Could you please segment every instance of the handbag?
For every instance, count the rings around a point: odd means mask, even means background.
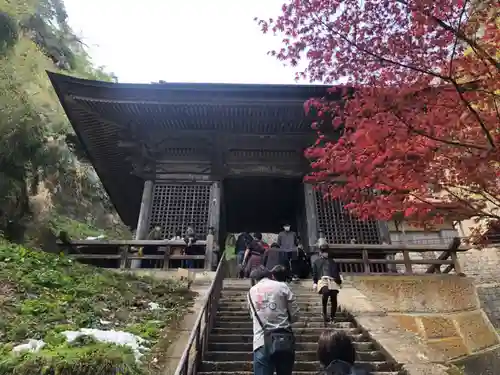
[[[340,285],[336,283],[334,279],[330,277],[327,277],[323,276],[322,279],[326,279],[328,290],[334,290],[338,291],[339,290],[341,286]]]
[[[291,328],[281,328],[270,330],[265,328],[265,327],[257,313],[253,302],[251,298],[250,293],[248,293],[248,300],[254,315],[263,330],[264,336],[264,348],[267,354],[271,356],[277,353],[281,353],[285,352],[290,353],[295,351],[295,337]],[[287,311],[290,321],[290,314],[288,310]]]

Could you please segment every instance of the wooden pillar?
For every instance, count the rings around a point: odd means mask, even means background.
[[[215,252],[217,247],[216,241],[219,237],[220,223],[221,201],[221,187],[220,182],[214,182],[211,187],[210,198],[209,215],[208,222],[209,230],[209,234],[207,237],[207,244],[205,257],[205,270],[212,270],[214,263],[216,264],[217,256]]]
[[[148,235],[149,213],[150,215],[152,201],[153,189],[153,181],[149,180],[144,181],[144,185],[141,203],[137,226],[136,231],[135,240],[145,240]],[[133,260],[131,263],[131,268],[140,268],[141,264],[141,260]]]
[[[305,201],[305,206],[306,220],[308,244],[303,244],[304,246],[308,245],[309,251],[313,250],[316,244],[318,239],[317,216],[315,200],[315,193],[311,184],[303,184],[304,189]]]

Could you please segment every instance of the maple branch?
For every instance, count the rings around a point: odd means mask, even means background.
[[[496,116],[500,124],[500,109],[497,103],[497,102],[496,98],[493,98],[493,105],[495,108]]]
[[[443,187],[443,191],[444,190],[453,197],[467,206],[473,211],[477,213],[475,216],[487,218],[491,218],[500,219],[500,216],[485,212],[477,207],[476,208],[473,204],[457,195],[451,191],[450,190],[449,188],[445,187]]]
[[[399,193],[399,194],[411,196],[423,203],[432,207],[437,210],[440,210],[440,207],[436,206],[435,204],[424,199],[412,192],[407,190],[403,190],[398,187],[394,185],[384,178],[382,181],[381,176],[377,175],[376,178],[378,179],[374,182],[384,185],[390,189]]]
[[[400,116],[396,112],[392,112],[396,118],[400,121],[406,126],[407,126],[409,130],[417,134],[428,138],[435,141],[454,146],[476,149],[485,151],[489,149],[472,144],[442,139],[431,135],[421,130],[416,129]]]
[[[436,72],[430,71],[389,59],[376,54],[361,47],[359,45],[343,34],[337,31],[324,22],[321,18],[319,19],[316,18],[316,21],[323,25],[327,30],[336,35],[349,44],[353,46],[360,51],[372,57],[381,61],[425,74],[427,74],[441,79],[446,82],[450,82],[455,88],[461,100],[477,120],[492,148],[496,148],[495,143],[490,133],[477,112],[464,97],[460,90],[460,86],[453,78],[444,76]],[[439,20],[442,27],[446,26],[453,31],[453,29],[442,21],[436,18],[436,20]],[[396,0],[396,1],[408,6],[408,4],[401,0]],[[308,0],[306,2],[312,10],[312,6]],[[457,38],[460,34],[456,34]],[[459,32],[462,36],[463,33]],[[434,18],[436,17],[430,15]]]
[[[482,120],[478,112],[474,109],[469,101],[465,99],[461,90],[457,82],[453,79],[450,80],[451,84],[452,83],[456,90],[460,99],[466,106],[473,115],[477,120],[485,135],[492,148],[496,148],[496,146],[493,138],[486,126]]]
[[[442,20],[431,13],[422,9],[416,9],[421,12],[428,17],[432,19],[439,25],[444,29],[459,38],[463,41],[470,45],[471,47],[479,52],[478,55],[483,57],[487,59],[493,66],[500,70],[500,62],[498,62],[491,56],[473,40],[468,37],[461,31],[455,29],[446,23]],[[411,10],[412,8],[409,3],[403,0],[397,0],[395,1],[406,6]]]
[[[449,78],[438,73],[433,71],[429,71],[415,66],[409,65],[383,57],[364,48],[360,47],[357,43],[353,41],[345,35],[337,31],[324,22],[321,18],[319,19],[316,18],[316,21],[323,25],[330,32],[338,36],[350,45],[354,47],[361,52],[370,56],[377,60],[390,64],[412,70],[438,78],[439,78],[445,81]],[[305,1],[312,9],[312,6],[308,0]]]
[[[454,78],[449,77],[445,79],[452,84],[460,99],[462,103],[464,103],[469,110],[474,116],[477,120],[485,135],[488,140],[488,143],[493,147],[491,148],[496,148],[494,141],[489,131],[479,115],[479,114],[474,108],[468,100],[464,98],[463,93],[463,88],[467,86],[467,84],[459,84]],[[427,87],[420,91],[412,94],[412,95],[416,95],[424,92],[428,90],[434,90],[434,87]]]
[[[463,186],[446,184],[451,188],[454,188],[462,190],[467,191],[472,194],[476,194],[479,195],[497,207],[500,208],[500,199],[493,195],[488,193],[485,191],[480,191],[465,187]]]
[[[488,190],[486,187],[482,186],[481,189],[487,194],[491,197],[493,197],[493,199],[498,200],[499,204],[498,205],[500,208],[500,197],[497,197],[497,194],[494,194],[489,191]]]
[[[455,39],[452,51],[450,58],[449,73],[450,77],[453,76],[453,68],[454,56],[456,52],[456,48],[458,44],[458,37],[455,37]],[[462,23],[462,19],[465,13],[466,8],[467,4],[467,0],[465,0],[459,17],[458,25],[458,29],[460,29]]]

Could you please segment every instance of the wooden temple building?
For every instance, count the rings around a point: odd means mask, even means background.
[[[53,73],[48,74],[62,105],[78,137],[124,223],[137,230],[137,239],[144,239],[151,228],[161,226],[163,238],[169,238],[179,230],[184,231],[187,225],[193,225],[197,234],[204,237],[212,226],[219,244],[224,244],[225,234],[245,231],[278,232],[286,221],[299,233],[306,248],[314,248],[321,230],[328,243],[335,244],[378,244],[385,238],[386,224],[370,221],[359,221],[347,214],[340,202],[327,201],[308,184],[302,183],[310,165],[303,155],[303,150],[313,143],[316,137],[304,112],[303,104],[308,98],[325,96],[327,86],[285,85],[196,84],[173,83],[161,84],[125,84],[84,80]]]

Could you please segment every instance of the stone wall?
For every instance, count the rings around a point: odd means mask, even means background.
[[[495,328],[500,329],[500,247],[477,250],[471,250],[460,255],[460,259],[464,273],[468,276],[474,278],[479,298],[481,302],[481,306],[491,321]],[[388,227],[392,243],[398,243],[439,244],[446,244],[450,242],[453,237],[466,235],[460,231],[455,230],[451,224],[447,224],[433,231],[423,231],[422,229],[406,226],[406,231],[404,235],[401,233],[400,228],[391,222]],[[426,258],[433,259],[439,256],[439,252],[419,253],[410,254],[412,259],[422,259]],[[425,271],[426,266],[414,266],[414,271],[419,272]],[[405,270],[403,265],[398,265],[396,270],[402,274]],[[402,254],[397,254],[395,259],[402,259]]]
[[[470,277],[474,278],[476,284],[477,290],[482,307],[490,319],[495,328],[500,328],[500,248],[495,247],[478,250],[471,250],[459,256],[465,274]]]
[[[356,277],[354,283],[357,289],[398,322],[401,327],[420,336],[425,342],[428,347],[441,353],[445,359],[450,360],[481,352],[486,349],[493,348],[500,344],[499,338],[494,328],[480,305],[473,278],[462,277],[454,275],[394,276],[364,276]]]

